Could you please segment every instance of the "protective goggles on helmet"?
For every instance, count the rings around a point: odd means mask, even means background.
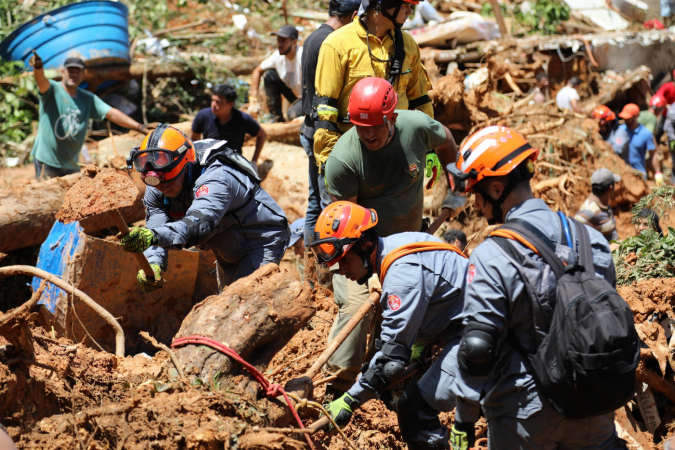
[[[133,168],[137,171],[144,175],[148,175],[160,173],[161,174],[170,172],[179,165],[187,153],[187,150],[192,148],[191,144],[186,140],[183,145],[176,150],[172,151],[160,148],[150,148],[141,150],[137,147],[132,150],[127,160],[127,167],[129,170]],[[155,176],[154,180],[150,180],[151,176],[149,177],[144,176],[143,181],[147,184],[154,186],[165,181],[163,176],[159,177]]]
[[[359,238],[350,238],[346,237],[342,238],[331,237],[317,240],[311,243],[310,246],[318,258],[319,262],[328,263],[337,259],[344,255]]]
[[[462,171],[453,163],[447,165],[447,169],[449,176],[450,187],[453,192],[460,193],[465,193],[467,189],[467,181],[471,179],[477,179],[479,173],[473,168],[467,173]]]

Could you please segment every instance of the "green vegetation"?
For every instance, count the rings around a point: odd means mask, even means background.
[[[647,279],[658,278],[669,278],[675,276],[675,229],[668,227],[667,234],[661,235],[650,229],[644,231],[636,236],[628,238],[621,242],[619,248],[613,253],[617,275],[617,284],[623,285]],[[662,221],[667,220],[670,212],[675,205],[675,186],[665,185],[656,188],[648,195],[635,204],[631,212],[633,216],[633,224],[639,219],[639,215],[642,210],[650,209],[656,212]]]
[[[538,0],[535,2],[529,1],[514,5],[512,14],[508,11],[508,6],[504,3],[499,6],[504,17],[513,16],[521,26],[527,29],[529,33],[557,34],[556,27],[562,22],[570,19],[570,11],[568,6],[561,1],[553,0]],[[487,16],[494,16],[492,6],[488,1],[482,4],[481,14]]]
[[[0,82],[0,115],[3,119],[0,125],[0,154],[9,157],[17,156],[27,145],[32,132],[32,123],[38,115],[38,109],[37,98],[34,93],[37,89],[36,83],[33,77],[19,77],[23,69],[23,62],[7,62],[0,65],[0,79],[9,79],[5,82]]]

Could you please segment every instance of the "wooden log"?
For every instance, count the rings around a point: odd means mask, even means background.
[[[671,374],[664,377],[652,370],[647,368],[644,361],[640,361],[636,373],[636,380],[645,383],[654,390],[660,392],[667,397],[670,401],[675,403],[675,382]]]
[[[286,272],[281,272],[276,264],[268,264],[247,277],[236,281],[218,295],[209,297],[203,302],[197,304],[184,320],[176,338],[200,335],[224,343],[252,364],[266,365],[274,354],[284,346],[299,329],[306,325],[315,313],[314,301],[309,287],[291,279]],[[176,349],[176,355],[188,377],[196,376],[206,384],[210,383],[218,373],[225,375],[239,373],[241,367],[226,356],[206,346],[188,345]]]
[[[304,120],[305,119],[295,119],[294,121],[283,123],[264,123],[260,125],[266,132],[268,141],[275,141],[293,145],[300,145],[300,136],[299,138],[300,127]]]
[[[61,208],[66,192],[80,179],[81,174],[77,173],[39,183],[32,183],[27,185],[8,188],[0,192],[0,251],[5,252],[42,243],[48,235],[55,221],[55,214]],[[82,221],[81,224],[87,233],[115,226],[106,213]],[[142,219],[144,215],[143,203],[139,200],[130,207],[124,208],[120,211],[127,222],[131,222]]]

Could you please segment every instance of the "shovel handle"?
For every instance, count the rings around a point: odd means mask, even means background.
[[[305,376],[309,377],[310,379],[315,377],[327,361],[335,352],[361,321],[372,309],[376,305],[380,297],[380,292],[373,292],[365,303],[361,306],[357,312],[329,345],[306,373]]]
[[[129,235],[129,229],[126,223],[118,210],[114,209],[115,210],[109,211],[109,215],[123,236]],[[146,279],[153,280],[155,279],[155,274],[149,263],[145,257],[142,253],[135,253],[134,255],[141,267],[145,274]]]
[[[429,227],[426,232],[429,234],[433,235],[438,229],[449,217],[451,213],[451,209],[443,208],[439,215]]]

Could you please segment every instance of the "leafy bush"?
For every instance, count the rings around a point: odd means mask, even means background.
[[[568,6],[562,2],[554,0],[539,0],[533,5],[530,3],[526,9],[526,3],[518,4],[515,11],[515,16],[519,23],[523,26],[530,29],[530,32],[542,32],[548,35],[557,33],[556,27],[563,21],[569,20],[570,16],[570,11]]]
[[[557,33],[556,27],[563,21],[569,20],[570,16],[570,11],[568,6],[561,1],[553,0],[538,0],[535,2],[529,0],[514,6],[513,15],[520,25],[528,29],[530,33],[541,32],[548,35]],[[484,2],[481,11],[481,15],[493,16],[492,5],[488,2]],[[508,15],[508,8],[505,3],[499,6],[504,16]]]
[[[675,276],[675,229],[668,227],[667,235],[662,235],[650,229],[644,231],[638,235],[628,238],[621,242],[619,248],[613,253],[617,275],[617,284],[622,285],[653,278],[669,278]],[[651,209],[657,213],[662,220],[667,220],[670,212],[675,204],[675,186],[665,185],[656,188],[648,195],[642,198],[632,209],[633,223],[635,223],[641,211],[647,209]]]
[[[37,86],[33,77],[28,76],[20,77],[23,67],[23,62],[5,62],[0,65],[0,79],[6,79],[0,85],[0,115],[3,119],[0,123],[0,156],[10,157],[17,155],[17,150],[22,142],[31,134],[33,121],[38,118],[38,107],[34,93],[37,92]]]

